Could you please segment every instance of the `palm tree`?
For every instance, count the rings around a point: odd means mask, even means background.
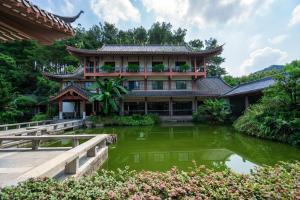
[[[96,83],[92,85],[89,89],[92,90],[99,90],[99,93],[93,94],[91,98],[90,99],[91,102],[97,101],[101,102],[102,106],[102,110],[105,115],[109,114],[112,111],[118,111],[118,106],[117,101],[122,98],[122,95],[128,93],[127,89],[124,88],[121,84],[123,80],[120,78],[116,78],[118,79],[112,79],[101,81],[98,79],[96,79]]]

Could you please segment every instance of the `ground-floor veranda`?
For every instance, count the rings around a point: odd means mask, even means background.
[[[140,115],[151,114],[157,114],[161,116],[170,116],[168,117],[177,116],[191,116],[203,102],[203,98],[195,97],[187,97],[183,98],[179,97],[143,97],[141,98],[125,98],[119,102],[119,113],[117,114],[123,115],[142,114]],[[75,99],[77,100],[64,99],[58,100],[59,114],[59,118],[61,119],[82,118],[86,118],[86,116],[97,115],[101,113],[101,104],[98,102],[88,102],[90,101]]]

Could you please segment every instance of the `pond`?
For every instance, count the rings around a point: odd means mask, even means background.
[[[114,170],[128,166],[132,169],[137,170],[165,171],[176,165],[179,169],[188,170],[193,166],[193,160],[199,165],[202,164],[208,167],[220,169],[227,167],[236,172],[241,173],[249,173],[251,169],[258,165],[272,165],[279,161],[285,161],[300,160],[300,149],[285,144],[256,138],[240,134],[234,131],[232,127],[185,124],[163,124],[159,126],[145,127],[110,127],[98,129],[87,129],[82,132],[87,133],[95,134],[108,133],[113,133],[118,135],[118,142],[109,147],[109,160],[105,163],[104,168]]]

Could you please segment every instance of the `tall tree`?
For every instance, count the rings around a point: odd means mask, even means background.
[[[214,56],[210,58],[207,63],[207,72],[208,76],[215,76],[219,77],[226,74],[227,73],[225,69],[220,66],[224,61],[225,63],[225,58],[224,58],[220,56]],[[213,38],[209,38],[211,39],[205,40],[205,49],[207,50],[215,48],[218,46],[217,40]]]
[[[202,41],[199,39],[196,39],[192,40],[188,42],[189,46],[194,48],[198,50],[204,49],[203,48],[204,46],[203,41]]]

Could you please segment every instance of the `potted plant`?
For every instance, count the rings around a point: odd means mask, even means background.
[[[139,72],[139,66],[140,65],[136,64],[129,63],[127,68],[128,72]]]
[[[186,64],[183,64],[179,66],[180,72],[185,72],[189,70],[190,69],[190,65],[189,65],[185,63]]]
[[[155,72],[163,72],[165,67],[164,68],[164,64],[160,63],[161,64],[157,64],[152,67],[152,71]]]
[[[110,73],[114,71],[115,71],[115,67],[111,65],[102,65],[101,67],[102,71]]]

